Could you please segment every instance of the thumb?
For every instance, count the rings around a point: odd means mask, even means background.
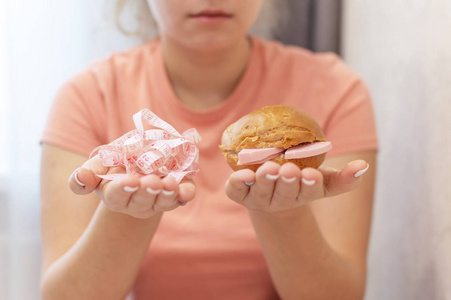
[[[82,167],[76,169],[71,175],[69,179],[69,185],[72,191],[76,194],[82,195],[92,193],[90,192],[94,191],[102,180],[103,179],[95,175],[106,175],[110,167],[104,167],[98,155],[96,155],[84,163]]]
[[[349,162],[342,170],[338,171],[338,170],[325,167],[320,167],[319,169],[322,173],[324,178],[325,196],[328,197],[333,196],[347,192],[356,189],[360,184],[362,180],[361,176],[369,169],[369,165],[366,161],[362,160],[354,160],[356,161]]]

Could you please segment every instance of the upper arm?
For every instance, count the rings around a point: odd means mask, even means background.
[[[311,206],[316,217],[321,231],[326,240],[333,249],[365,273],[366,267],[366,260],[371,223],[376,170],[376,151],[367,151],[350,154],[331,157],[326,159],[324,165],[340,169],[347,163],[353,160],[362,159],[368,162],[370,166],[369,170],[363,176],[361,185],[356,189],[350,192],[333,197],[319,200],[312,202]]]
[[[43,245],[43,272],[56,260],[70,249],[74,245],[88,225],[93,215],[99,204],[99,198],[93,193],[87,195],[81,196],[75,194],[70,190],[68,182],[69,177],[75,169],[81,166],[88,158],[85,156],[71,152],[49,144],[44,143],[42,150],[41,173],[41,222]]]

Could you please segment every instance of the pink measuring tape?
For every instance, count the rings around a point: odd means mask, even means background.
[[[144,109],[133,115],[134,122],[137,129],[131,131],[107,145],[100,146],[93,150],[90,157],[95,156],[97,153],[103,165],[107,167],[124,166],[127,173],[140,177],[150,174],[154,174],[161,177],[171,176],[179,183],[185,176],[190,177],[199,171],[199,150],[195,145],[202,140],[195,128],[189,129],[181,134],[170,125],[161,119],[148,109]],[[119,179],[127,174],[111,174],[112,175],[96,175],[104,179],[111,180]],[[144,131],[143,122],[160,129],[153,129]]]

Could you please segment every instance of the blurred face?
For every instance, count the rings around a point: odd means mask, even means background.
[[[205,51],[220,49],[232,45],[246,36],[247,32],[255,21],[260,11],[263,0],[147,0],[159,27],[160,34],[164,40],[175,42],[187,47],[198,50]]]

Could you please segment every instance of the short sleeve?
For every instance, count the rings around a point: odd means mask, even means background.
[[[331,111],[324,126],[324,131],[327,139],[332,142],[333,148],[328,155],[337,155],[355,152],[373,150],[377,150],[378,144],[374,114],[372,104],[371,97],[367,88],[363,81],[355,75],[353,80],[349,83]]]
[[[88,156],[94,148],[104,143],[101,132],[98,131],[101,126],[101,117],[103,99],[95,78],[91,71],[88,70],[75,76],[61,87],[57,93],[51,107],[45,128],[41,139],[41,143],[47,143],[84,155]]]

